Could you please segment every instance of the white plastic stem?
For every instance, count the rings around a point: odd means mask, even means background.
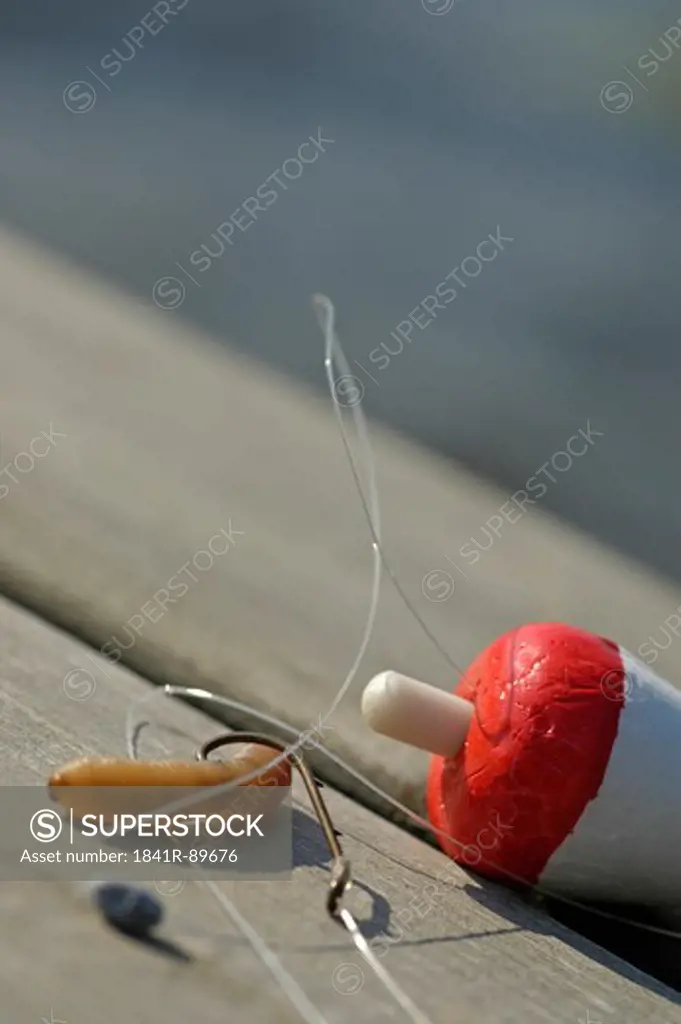
[[[459,751],[465,740],[473,714],[473,705],[469,702],[419,681],[392,671],[386,671],[374,677],[365,688],[362,698],[362,713],[369,726],[378,733],[433,754],[452,757]]]

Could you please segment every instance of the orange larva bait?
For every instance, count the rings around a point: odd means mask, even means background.
[[[172,787],[192,787],[196,789],[218,786],[238,779],[261,767],[265,768],[276,756],[277,751],[263,745],[248,744],[229,761],[223,762],[205,760],[196,762],[164,761],[147,762],[113,758],[82,758],[69,763],[51,776],[48,782],[51,797],[64,808],[71,809],[78,818],[89,813],[104,814],[122,810],[133,811],[152,810],[172,800]],[[291,786],[291,766],[288,760],[284,760],[244,784],[255,787],[271,786],[286,787]],[[118,791],[112,803],[100,787],[116,787]],[[126,807],[121,808],[122,796],[120,790],[128,790],[122,799]],[[134,791],[133,787],[144,787],[144,793]]]

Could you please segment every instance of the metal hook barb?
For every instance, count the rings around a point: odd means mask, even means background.
[[[289,751],[286,745],[277,739],[264,734],[244,732],[237,732],[219,736],[203,744],[196,753],[197,760],[203,761],[208,760],[210,754],[218,748],[235,743],[252,743],[269,747],[286,754],[288,759],[298,770],[302,778],[328,845],[334,859],[331,870],[331,877],[327,894],[326,907],[331,917],[338,918],[338,906],[341,899],[350,883],[350,865],[344,854],[338,839],[338,835],[320,791],[319,786],[310,768],[301,755],[294,751]]]

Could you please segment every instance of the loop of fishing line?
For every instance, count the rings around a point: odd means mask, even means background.
[[[356,407],[352,411],[358,435],[365,452],[369,495],[367,500],[338,404],[333,402],[343,444],[353,477],[372,536],[373,578],[369,611],[359,649],[345,679],[326,713],[320,720],[321,726],[334,711],[353,682],[372,636],[378,607],[383,557],[380,541],[380,510],[374,463],[364,413]],[[328,911],[349,933],[357,949],[389,993],[406,1012],[414,1024],[431,1024],[378,960],[363,936],[355,919],[347,908],[338,908],[338,901],[350,883],[349,868],[337,856],[336,867],[341,866],[332,877],[330,895],[327,904]],[[315,1024],[326,1023],[273,953],[214,882],[204,881],[204,885],[240,929],[262,961],[273,974],[285,993],[304,1019]],[[335,331],[335,313],[333,305],[326,296],[316,295],[313,302],[325,340],[325,368],[332,397],[334,393],[333,367],[335,361],[342,374],[350,371]],[[270,770],[286,759],[299,758],[298,752],[306,737],[270,716],[259,715],[297,735],[297,741],[287,747],[267,766]],[[216,695],[199,689],[165,686],[161,692],[166,696],[189,696],[206,700],[217,700]],[[136,759],[139,730],[131,717],[137,702],[128,712],[126,723],[126,740],[130,756]],[[263,774],[260,768],[232,782],[212,788],[226,792],[245,784]],[[239,705],[224,698],[218,702],[232,706]],[[391,578],[400,591],[399,584],[390,570]],[[241,705],[242,709],[253,713],[254,709]],[[312,798],[313,792],[308,785],[308,793]],[[352,772],[358,779],[362,778],[358,773]]]
[[[345,377],[352,375],[335,330],[335,313],[333,305],[325,295],[314,295],[313,303],[325,341],[324,365],[343,445],[363,511],[372,538],[373,568],[371,595],[367,619],[357,654],[329,708],[319,720],[320,726],[331,716],[353,683],[372,636],[378,607],[382,567],[388,575],[405,605],[424,633],[459,677],[463,672],[423,620],[402,588],[383,550],[381,539],[380,507],[375,468],[365,416],[357,404],[350,408],[364,455],[368,495],[364,489],[360,474],[335,393],[334,364]],[[297,738],[285,747],[277,739],[261,736],[260,741],[280,751],[268,764],[223,784],[211,787],[213,794],[226,793],[250,782],[288,759],[294,763],[304,763],[299,752],[308,737],[280,719],[241,702],[201,688],[168,684],[133,702],[127,711],[125,731],[128,755],[137,760],[139,735],[147,721],[134,720],[139,706],[161,697],[172,697],[217,704],[246,714]],[[241,932],[304,1020],[311,1024],[328,1024],[259,935],[215,882],[204,880],[203,884]],[[331,916],[347,930],[357,950],[389,994],[414,1024],[431,1024],[376,956],[350,911],[339,904],[340,898],[351,883],[348,871],[337,892],[338,900],[327,907]],[[315,737],[315,749],[417,826],[449,840],[462,849],[467,849],[457,838],[436,827],[376,785],[333,752],[327,749]],[[681,937],[679,933],[630,920],[535,886],[535,892],[579,909],[666,936]],[[247,741],[253,735],[236,732],[229,736],[229,742]],[[508,881],[525,884],[523,879],[505,870]],[[330,844],[337,861],[339,848]],[[309,784],[308,792],[319,815]]]

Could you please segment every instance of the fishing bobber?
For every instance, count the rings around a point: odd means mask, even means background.
[[[681,907],[681,693],[614,642],[562,623],[527,624],[499,637],[473,661],[452,695],[393,672],[384,672],[368,683],[361,706],[369,725],[378,732],[432,753],[426,793],[428,814],[441,846],[453,859],[499,881],[529,883],[543,890],[581,900],[634,903],[665,909]]]

